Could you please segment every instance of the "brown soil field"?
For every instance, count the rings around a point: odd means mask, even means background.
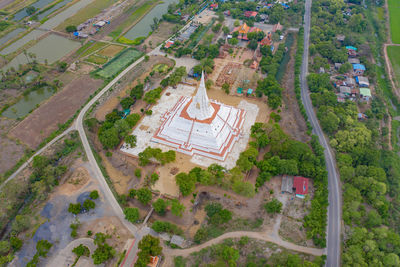
[[[151,49],[156,47],[163,42],[168,39],[168,38],[173,32],[174,27],[175,29],[176,24],[171,23],[163,21],[163,22],[159,24],[159,26],[157,30],[153,32],[153,34],[148,37],[145,41],[142,46],[145,45],[147,46],[147,50],[150,51]]]
[[[0,148],[1,146],[0,153],[0,174],[5,172],[15,165],[18,160],[23,156],[25,148],[23,145],[7,137],[7,133],[12,126],[15,122],[6,118],[0,118]]]
[[[108,57],[113,57],[125,48],[124,46],[116,45],[110,45],[106,47],[98,52],[97,53],[97,54],[102,55]]]
[[[59,124],[65,123],[87,99],[90,94],[100,87],[103,81],[90,78],[90,76],[86,75],[75,79],[38,108],[14,128],[10,132],[11,136],[20,140],[32,148],[36,148],[49,134],[57,129]]]
[[[306,134],[307,130],[307,126],[303,116],[300,111],[294,90],[294,65],[295,61],[294,57],[296,52],[295,45],[292,46],[291,53],[291,58],[287,66],[287,68],[281,84],[284,89],[282,96],[283,103],[280,115],[281,117],[280,125],[283,130],[293,138],[297,140],[302,142],[306,142],[310,140],[310,137]],[[296,40],[292,43],[295,44]]]

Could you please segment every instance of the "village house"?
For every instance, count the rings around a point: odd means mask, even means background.
[[[361,76],[356,76],[356,78],[355,78],[357,82],[360,87],[369,87],[370,83],[369,85],[369,79],[367,77]]]
[[[293,182],[293,187],[295,190],[296,197],[303,198],[305,198],[305,195],[308,194],[308,185],[309,179],[307,178],[296,176],[295,175]]]
[[[348,62],[351,64],[360,64],[360,60],[357,58],[348,58]]]
[[[258,43],[262,46],[266,45],[271,46],[272,44],[272,33],[270,32],[266,33],[268,34]]]
[[[282,31],[283,27],[279,22],[273,26],[273,28],[272,32],[276,33],[274,32],[278,31]]]
[[[364,65],[362,64],[353,64],[353,71],[355,75],[360,76],[358,75],[363,75],[366,69]]]
[[[339,89],[341,94],[345,96],[350,96],[351,94],[351,88],[347,86],[340,86]]]
[[[251,17],[255,18],[257,16],[258,12],[254,11],[245,11],[244,14],[244,16],[248,18],[253,18]]]
[[[218,3],[214,3],[210,5],[210,10],[214,10],[218,9]]]
[[[370,99],[372,95],[371,94],[371,90],[368,88],[360,88],[360,99],[365,101],[369,101],[369,99]]]
[[[337,35],[336,38],[338,41],[343,42],[344,42],[345,38],[345,35]]]
[[[347,87],[354,88],[356,86],[356,82],[354,78],[350,77],[347,77],[344,83],[344,85],[349,86]]]
[[[357,56],[357,48],[352,46],[346,46],[347,52],[350,57],[354,57]]]

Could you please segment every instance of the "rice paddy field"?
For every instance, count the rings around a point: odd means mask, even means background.
[[[99,65],[105,64],[108,60],[108,58],[94,54],[92,55],[91,55],[85,60],[88,62],[93,63]]]
[[[390,20],[390,24],[391,36],[392,42],[396,44],[400,44],[400,1],[398,0],[388,0],[388,5]]]
[[[396,82],[398,86],[400,82],[400,46],[388,46],[387,48],[388,56],[391,62],[393,70],[395,77],[395,82]]]
[[[101,69],[95,72],[96,75],[100,77],[105,79],[109,79],[114,77],[127,66],[135,61],[143,55],[143,53],[137,50],[133,49],[127,49],[116,57],[110,61]]]

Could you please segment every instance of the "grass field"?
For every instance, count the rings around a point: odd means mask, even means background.
[[[390,18],[390,22],[391,38],[393,43],[400,44],[400,1],[398,0],[388,0],[388,5]]]
[[[88,62],[93,63],[98,65],[102,65],[106,63],[108,60],[107,58],[97,55],[91,55],[85,60]]]
[[[109,45],[97,53],[97,54],[102,55],[108,57],[113,57],[123,50],[125,48],[124,46],[116,45]]]
[[[87,56],[88,55],[106,46],[108,44],[100,42],[97,42],[92,45],[85,48],[87,49],[82,49],[82,50],[79,55],[81,57]],[[84,46],[80,48],[80,49],[84,47]],[[78,51],[79,53],[79,50]]]
[[[378,7],[377,10],[378,19],[380,20],[384,20],[385,19],[384,12],[384,8],[382,7]]]
[[[162,73],[166,71],[168,69],[168,65],[166,64],[158,64],[154,66],[153,71],[160,73]]]
[[[390,59],[394,73],[396,81],[396,84],[399,85],[400,83],[400,47],[398,46],[388,46],[387,48],[388,56]]]
[[[133,12],[129,17],[128,19],[127,19],[122,23],[112,32],[108,35],[114,39],[118,38],[125,29],[135,23],[139,21],[141,17],[151,10],[156,4],[158,0],[152,0],[150,1],[145,3],[139,7],[135,10],[134,9],[135,7],[130,8],[127,12]]]
[[[138,51],[134,49],[127,49],[105,65],[103,68],[97,71],[96,74],[102,78],[107,79],[109,79],[115,76],[127,66],[142,56],[142,52]]]
[[[105,9],[110,6],[116,2],[113,0],[94,0],[94,1],[85,7],[80,10],[73,16],[69,18],[62,23],[56,27],[56,30],[63,31],[65,31],[66,26],[72,25],[76,26],[82,23],[88,19],[93,17],[100,13],[103,9]]]

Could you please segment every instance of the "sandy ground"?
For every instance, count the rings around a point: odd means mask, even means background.
[[[208,24],[214,16],[216,18],[215,12],[208,9],[205,9],[204,11],[197,16],[196,15],[195,21],[196,21],[204,25]]]
[[[9,132],[11,136],[20,140],[26,144],[31,148],[36,148],[47,136],[58,128],[58,125],[66,122],[86,100],[90,94],[100,87],[103,81],[93,79],[89,76],[81,76],[64,87],[61,91],[56,94],[34,111],[13,129]]]
[[[173,32],[174,27],[175,29],[176,24],[171,23],[163,21],[164,22],[160,23],[158,29],[149,36],[145,41],[142,46],[146,45],[148,51],[156,47],[167,39],[168,39]]]
[[[152,108],[153,112],[153,115],[144,117],[138,126],[134,130],[132,134],[137,136],[137,146],[134,148],[128,148],[122,147],[120,151],[137,156],[141,152],[148,146],[161,148],[164,152],[172,149],[167,146],[151,142],[151,138],[154,134],[161,124],[160,118],[165,112],[173,107],[178,99],[182,96],[192,95],[195,92],[196,88],[192,86],[182,85],[181,84],[175,89],[169,87],[163,94],[157,105]],[[250,103],[244,100],[241,100],[237,106],[247,111],[245,121],[243,127],[243,135],[234,146],[224,162],[204,157],[205,156],[194,155],[190,161],[203,167],[207,167],[213,163],[219,164],[230,169],[234,167],[241,151],[242,151],[246,148],[249,138],[250,128],[254,123],[259,110],[258,106]],[[225,97],[222,99],[215,99],[226,103]],[[210,98],[213,98],[210,93]]]

